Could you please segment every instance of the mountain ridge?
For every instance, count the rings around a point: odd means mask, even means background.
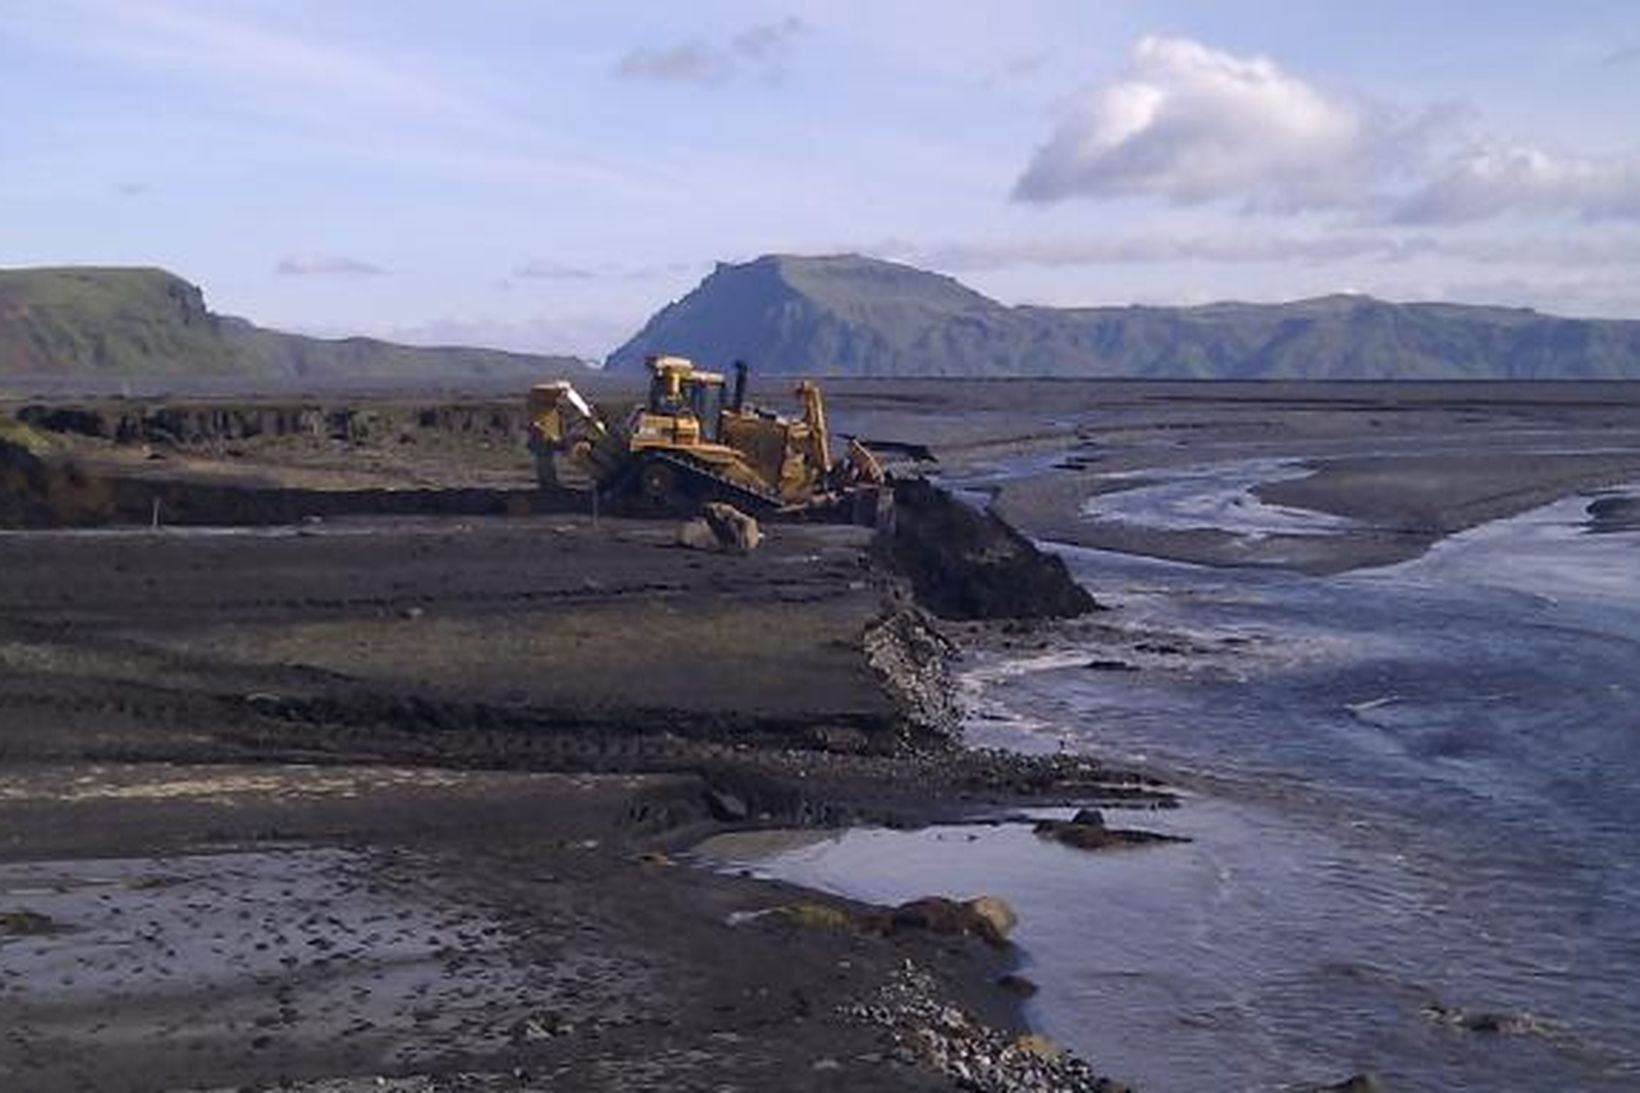
[[[1132,305],[1065,308],[1002,304],[942,274],[859,255],[766,255],[740,265],[721,263],[693,291],[658,311],[634,337],[610,355],[605,366],[617,371],[636,369],[650,352],[671,352],[718,364],[744,358],[765,372],[873,376],[1034,376],[1196,379],[1640,379],[1640,321],[1565,318],[1521,308],[1425,301],[1402,303],[1338,293],[1275,304],[1224,301],[1192,306]]]
[[[265,328],[244,319],[210,312],[200,287],[157,267],[60,266],[0,270],[0,377],[235,377],[251,379],[345,380],[523,378],[566,369],[582,370],[585,364],[572,357],[456,346],[410,346],[367,337],[319,338]]]

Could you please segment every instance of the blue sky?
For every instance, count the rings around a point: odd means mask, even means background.
[[[868,253],[943,270],[1006,302],[1081,304],[1289,298],[1335,291],[1529,305],[1565,313],[1640,316],[1640,4],[1630,3],[1002,2],[747,3],[307,2],[300,0],[0,0],[0,98],[7,104],[0,177],[0,266],[78,263],[163,265],[203,285],[214,308],[282,328],[603,354],[721,261],[775,251]]]

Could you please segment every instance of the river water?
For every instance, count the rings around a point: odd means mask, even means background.
[[[1392,1090],[1640,1090],[1640,530],[1592,531],[1585,498],[1572,498],[1447,539],[1419,560],[1381,569],[1320,578],[1270,570],[1221,570],[1090,551],[1065,550],[1070,566],[1133,634],[1169,634],[1138,652],[1102,643],[1026,661],[979,663],[967,678],[974,742],[1026,749],[1075,749],[1162,773],[1186,794],[1178,811],[1110,814],[1109,822],[1188,834],[1191,843],[1090,855],[1036,839],[1025,826],[939,828],[917,833],[855,830],[759,863],[768,874],[884,903],[932,893],[1002,895],[1018,908],[1026,974],[1039,983],[1032,1019],[1112,1075],[1158,1091],[1300,1088],[1370,1070]],[[1198,525],[1206,511],[1242,534],[1293,533],[1303,513],[1257,511],[1244,466],[1184,488],[1177,479],[1120,494],[1119,519],[1176,527],[1181,504]],[[1091,670],[1089,660],[1127,658],[1139,671]],[[1338,520],[1318,517],[1314,534],[1341,533]]]

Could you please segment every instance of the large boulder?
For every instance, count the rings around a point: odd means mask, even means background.
[[[967,901],[967,907],[980,919],[989,923],[991,931],[997,936],[1006,938],[1018,923],[1017,914],[1007,902],[996,896],[981,896]]]
[[[938,616],[954,620],[1067,618],[1100,609],[1093,597],[1072,578],[1062,559],[1042,550],[992,512],[976,509],[922,478],[906,478],[893,481],[894,506],[890,520],[878,531],[877,552],[889,567],[909,580],[915,600]]]
[[[1081,850],[1100,850],[1140,846],[1149,844],[1187,842],[1187,838],[1138,829],[1119,829],[1106,827],[1102,813],[1092,809],[1082,809],[1069,821],[1047,819],[1039,821],[1033,828],[1037,836]]]
[[[679,544],[693,549],[746,554],[757,548],[762,539],[762,532],[757,520],[725,502],[711,502],[704,506],[701,515],[685,522],[679,529]]]
[[[1007,936],[1017,921],[1016,915],[1005,902],[995,897],[984,896],[964,902],[937,896],[929,896],[903,903],[882,916],[877,924],[882,932],[892,934],[907,931],[925,931],[933,934],[974,936],[994,946],[1008,945]]]

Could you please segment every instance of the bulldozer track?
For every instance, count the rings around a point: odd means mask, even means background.
[[[611,492],[618,496],[630,496],[645,467],[659,465],[669,468],[677,475],[680,486],[679,493],[693,508],[711,501],[725,501],[759,518],[764,518],[779,512],[782,507],[778,498],[736,483],[692,460],[664,452],[650,452],[641,459],[634,461],[633,465],[618,481]]]

